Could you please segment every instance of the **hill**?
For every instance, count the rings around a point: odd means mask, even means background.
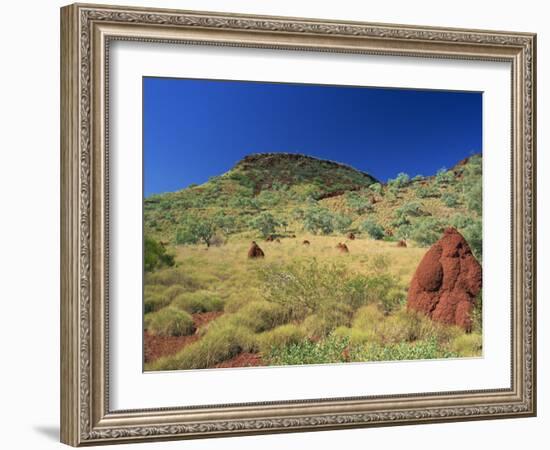
[[[352,232],[378,239],[393,240],[400,239],[413,240],[417,245],[425,246],[436,240],[445,226],[453,226],[459,229],[475,249],[477,256],[481,257],[481,155],[474,155],[461,161],[449,170],[443,169],[431,176],[411,178],[403,173],[382,185],[373,176],[343,164],[302,155],[283,153],[261,153],[247,156],[226,173],[212,178],[202,185],[192,186],[180,191],[147,197],[144,203],[144,223],[146,236],[173,244],[196,243],[202,241],[208,245],[225,242],[229,239],[265,237],[271,235],[289,236],[304,231],[315,234],[342,234]]]

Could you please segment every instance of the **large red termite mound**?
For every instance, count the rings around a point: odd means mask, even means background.
[[[434,320],[451,325],[457,325],[471,332],[472,324],[471,312],[476,301],[476,297],[482,286],[482,268],[474,256],[467,242],[461,234],[454,228],[447,228],[442,236],[425,254],[417,268],[409,288],[407,302],[407,308],[422,312]]]

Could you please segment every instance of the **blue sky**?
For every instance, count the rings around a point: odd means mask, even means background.
[[[443,167],[449,167],[470,154],[482,151],[482,97],[481,93],[274,83],[159,78],[145,77],[143,81],[143,119],[144,195],[180,190],[192,183],[204,183],[209,177],[225,173],[247,154],[265,152],[301,153],[348,164],[383,181],[400,173],[431,175]]]

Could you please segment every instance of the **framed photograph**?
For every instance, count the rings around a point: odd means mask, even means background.
[[[74,446],[98,444],[534,416],[536,412],[535,283],[536,273],[535,142],[536,35],[529,33],[459,29],[74,4],[61,9],[61,162],[62,166],[61,441]]]

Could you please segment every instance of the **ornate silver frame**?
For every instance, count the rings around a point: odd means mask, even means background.
[[[536,283],[535,138],[536,34],[456,29],[228,14],[76,4],[61,9],[61,368],[61,441],[74,446],[141,441],[319,430],[343,428],[534,416],[536,412],[536,342],[535,289]],[[106,105],[109,44],[114,39],[317,51],[507,61],[512,65],[512,167],[512,384],[509,389],[438,393],[413,393],[405,395],[261,403],[157,410],[110,411],[108,394],[107,272],[108,181],[108,112]]]

